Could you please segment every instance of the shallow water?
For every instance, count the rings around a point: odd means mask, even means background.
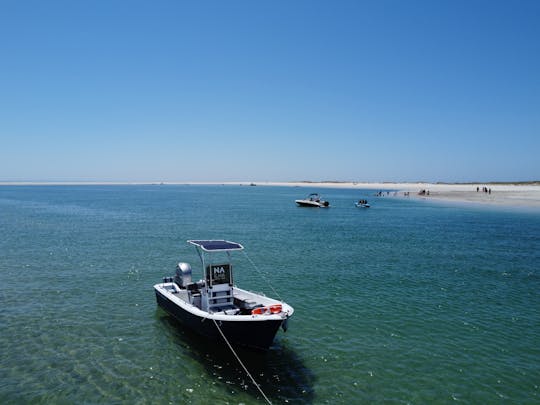
[[[372,197],[373,191],[325,189],[322,196],[332,203],[331,209],[297,208],[293,201],[312,191],[304,188],[227,186],[162,186],[0,186],[0,327],[0,403],[261,403],[262,397],[222,342],[207,342],[182,327],[156,306],[152,285],[173,274],[177,261],[189,261],[197,272],[199,262],[194,248],[184,243],[188,239],[224,238],[242,243],[247,250],[234,256],[235,280],[238,286],[276,296],[275,292],[296,309],[287,333],[279,332],[273,347],[266,355],[243,350],[238,353],[272,403],[423,403],[460,401],[467,403],[539,403],[540,399],[540,214],[523,211],[472,207],[388,197]],[[354,201],[366,197],[373,206],[369,209],[355,208]]]

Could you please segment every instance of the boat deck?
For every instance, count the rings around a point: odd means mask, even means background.
[[[180,290],[176,292],[170,291],[173,295],[181,299],[186,302],[189,302],[187,290],[183,289]]]
[[[215,313],[234,314],[243,314],[241,315],[251,314],[252,309],[263,306],[262,302],[258,302],[249,294],[236,290],[234,293],[234,303],[223,308],[221,310],[211,311]],[[193,302],[190,301],[188,290],[184,289],[179,289],[167,288],[169,293],[187,303],[194,305],[200,309],[200,297]]]

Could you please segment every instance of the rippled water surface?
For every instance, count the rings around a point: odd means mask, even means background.
[[[333,206],[329,209],[298,208],[293,202],[313,190],[299,188],[220,186],[6,186],[0,187],[0,403],[194,403],[262,403],[262,397],[222,342],[207,342],[182,327],[156,306],[152,285],[174,272],[177,261],[188,261],[198,271],[198,257],[186,239],[223,238],[243,243],[246,254],[235,254],[235,280],[238,286],[275,295],[274,290],[296,309],[287,333],[280,332],[268,354],[240,351],[239,355],[272,403],[479,403],[540,403],[540,213],[460,206],[372,195],[372,191],[320,189]],[[360,198],[368,198],[373,208],[360,210],[352,203]]]

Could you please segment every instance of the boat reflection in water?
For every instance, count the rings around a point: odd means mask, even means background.
[[[255,351],[251,349],[239,347],[235,348],[236,353],[241,359],[246,367],[255,378],[261,389],[273,403],[314,403],[314,392],[315,376],[305,363],[290,346],[287,339],[280,339],[274,343],[268,351]],[[157,311],[162,330],[168,341],[174,342],[176,346],[172,354],[169,348],[168,353],[187,362],[193,361],[204,367],[206,376],[217,388],[221,385],[226,392],[237,391],[244,392],[263,403],[264,401],[260,392],[251,382],[232,352],[227,349],[222,341],[212,341],[208,339],[201,339],[200,335],[191,329],[187,328],[178,328],[178,324],[173,317],[163,316],[163,311]],[[223,400],[231,400],[228,393]],[[201,381],[199,376],[196,381]],[[203,400],[205,394],[201,394]]]

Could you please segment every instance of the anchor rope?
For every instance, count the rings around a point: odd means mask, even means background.
[[[264,274],[257,266],[247,254],[244,250],[243,252],[245,256],[252,265],[257,272],[263,279],[268,285],[272,290],[275,295],[279,298],[279,300],[283,302],[283,300],[279,294],[268,280]]]
[[[271,405],[272,403],[265,394],[259,385],[251,374],[243,363],[240,358],[237,354],[221,329],[215,319],[212,319],[218,330],[232,352],[246,373],[250,378],[252,382],[259,391],[266,401],[267,403]]]

